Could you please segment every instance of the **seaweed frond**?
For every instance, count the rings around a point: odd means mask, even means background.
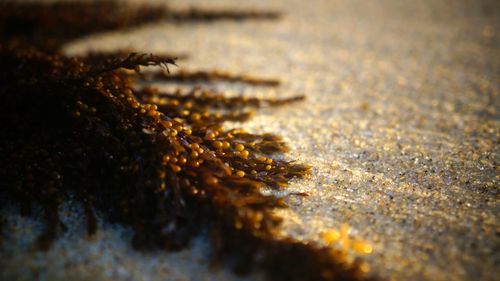
[[[46,50],[57,50],[64,42],[93,33],[114,30],[121,30],[149,23],[162,21],[166,22],[170,21],[174,23],[200,21],[209,22],[219,20],[277,20],[281,13],[273,11],[217,10],[212,10],[193,8],[186,10],[176,10],[164,5],[135,5],[129,6],[114,0],[104,0],[102,1],[80,1],[45,3],[30,2],[22,3],[6,1],[0,3],[0,37],[7,41],[12,39],[31,44]]]
[[[106,63],[101,63],[91,68],[91,72],[94,76],[105,72],[109,72],[120,68],[132,70],[139,72],[141,66],[147,67],[148,66],[159,66],[166,69],[167,73],[170,73],[168,66],[169,64],[177,66],[175,60],[178,58],[174,58],[162,56],[156,56],[156,55],[132,52],[128,54],[125,58],[117,57],[109,57],[105,60],[102,60]]]
[[[260,19],[261,20],[274,20],[279,19],[282,15],[279,11],[252,10],[242,10],[220,9],[202,9],[194,7],[189,8],[191,9],[183,10],[172,10],[171,8],[168,14],[168,19],[172,21],[180,23],[181,22],[204,21],[206,22],[220,20],[235,20],[239,21]]]
[[[5,41],[14,39],[23,42],[48,50],[57,50],[64,42],[93,33],[111,30],[128,28],[165,19],[167,14],[167,9],[161,6],[137,5],[133,7],[123,5],[116,1],[106,0],[102,1],[80,1],[45,3],[33,2],[19,3],[12,1],[5,1],[0,4],[0,36]]]
[[[182,70],[175,73],[167,75],[162,72],[153,72],[145,73],[141,78],[154,81],[161,81],[178,83],[179,82],[201,82],[205,83],[214,82],[219,82],[240,83],[255,86],[264,86],[275,87],[281,85],[281,80],[274,78],[263,78],[246,75],[237,75],[225,72],[215,70],[211,71],[184,71]]]

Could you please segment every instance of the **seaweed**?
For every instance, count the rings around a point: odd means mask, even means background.
[[[58,210],[62,202],[72,197],[83,204],[88,236],[98,231],[97,213],[107,221],[130,226],[134,232],[131,245],[140,250],[155,249],[179,250],[185,248],[194,236],[205,230],[209,233],[215,261],[227,261],[238,273],[247,273],[254,269],[263,269],[272,280],[365,280],[359,261],[349,262],[344,251],[281,237],[279,233],[280,217],[275,214],[275,208],[286,208],[285,198],[262,194],[262,188],[284,189],[291,179],[304,177],[308,172],[308,166],[279,159],[278,155],[289,150],[284,141],[276,134],[253,134],[241,129],[224,130],[223,123],[228,120],[243,121],[250,117],[250,109],[265,106],[280,106],[304,99],[300,97],[284,99],[229,98],[212,91],[196,88],[184,94],[179,91],[163,93],[150,85],[138,90],[133,80],[144,78],[140,66],[159,66],[168,72],[168,66],[176,63],[173,57],[138,53],[113,53],[74,57],[66,56],[59,51],[63,43],[78,36],[112,28],[122,28],[165,18],[163,13],[150,7],[142,7],[136,16],[128,17],[117,11],[115,1],[73,5],[8,4],[12,13],[3,12],[1,21],[0,66],[3,70],[0,75],[0,182],[2,199],[19,204],[22,215],[30,215],[33,204],[41,206],[46,226],[37,241],[38,249],[46,250],[66,227],[59,218]],[[215,75],[215,79],[226,79],[258,84],[258,80],[229,75]],[[83,11],[86,21],[78,22],[74,18]],[[215,14],[223,19],[229,15]],[[190,17],[200,17],[191,11]],[[0,233],[0,242],[5,234]]]
[[[167,18],[171,21],[178,23],[199,21],[204,22],[208,22],[222,20],[232,20],[236,21],[253,20],[275,20],[281,18],[281,13],[274,11],[257,11],[235,10],[230,10],[202,9],[194,7],[189,8],[191,9],[183,10],[174,10],[170,9]]]
[[[108,0],[101,1],[75,2],[57,2],[49,4],[33,2],[29,3],[4,2],[0,4],[0,38],[14,39],[35,44],[40,48],[51,50],[57,50],[64,42],[96,32],[129,28],[154,22],[173,22],[177,23],[203,21],[208,22],[223,20],[274,20],[280,17],[280,12],[270,11],[216,10],[193,8],[186,10],[176,10],[164,5],[124,5],[118,1]]]
[[[246,75],[236,75],[226,72],[214,70],[212,71],[183,71],[181,70],[174,74],[169,74],[167,75],[163,72],[146,73],[142,75],[143,79],[149,80],[178,83],[181,82],[196,82],[211,83],[220,82],[237,83],[246,84],[254,86],[263,86],[274,87],[278,86],[282,83],[279,79],[271,78],[263,78]]]

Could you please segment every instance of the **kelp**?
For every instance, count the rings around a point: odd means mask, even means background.
[[[262,188],[284,189],[291,179],[306,176],[310,167],[276,157],[289,149],[281,138],[274,134],[253,134],[241,129],[224,129],[223,124],[226,120],[243,121],[250,117],[250,109],[265,106],[280,106],[304,99],[300,97],[285,99],[229,98],[213,91],[196,88],[188,92],[162,92],[150,85],[139,89],[133,80],[145,78],[140,67],[155,66],[164,68],[149,73],[158,78],[176,60],[168,56],[121,52],[75,57],[67,57],[59,51],[62,44],[70,39],[97,31],[127,27],[164,18],[156,9],[143,7],[132,17],[125,17],[113,1],[88,3],[44,5],[38,4],[8,4],[13,13],[2,13],[2,41],[0,45],[0,121],[0,174],[1,196],[5,201],[19,204],[22,215],[31,215],[33,205],[41,206],[46,229],[37,239],[38,248],[46,251],[65,228],[58,213],[61,204],[71,197],[83,204],[88,236],[98,231],[96,212],[106,221],[122,224],[133,229],[132,245],[139,250],[156,249],[179,250],[187,247],[191,239],[203,231],[209,233],[215,261],[226,261],[238,273],[246,273],[256,268],[265,270],[271,280],[364,280],[359,262],[348,262],[344,251],[281,237],[279,233],[280,217],[273,212],[278,208],[285,208],[284,198],[262,194]],[[241,80],[254,84],[250,79],[234,79],[228,74],[217,79]],[[74,20],[82,12],[86,19],[81,22]]]

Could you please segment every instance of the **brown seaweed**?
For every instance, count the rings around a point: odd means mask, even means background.
[[[146,73],[141,76],[145,79],[157,81],[172,82],[178,83],[181,82],[194,82],[213,83],[217,82],[240,83],[255,86],[262,86],[275,87],[281,85],[281,80],[274,78],[263,78],[246,75],[236,75],[226,72],[214,70],[210,71],[183,71],[181,70],[176,73],[167,75],[163,72]]]
[[[202,9],[194,7],[189,8],[191,9],[183,10],[171,10],[170,8],[167,18],[170,20],[178,23],[187,22],[199,21],[206,22],[222,20],[234,20],[238,21],[249,20],[275,20],[281,18],[281,13],[274,11],[262,11],[234,10],[230,10]]]
[[[193,8],[186,10],[175,10],[163,5],[124,5],[114,0],[105,0],[101,1],[77,2],[56,2],[49,5],[35,2],[21,4],[11,1],[0,3],[0,38],[11,38],[36,44],[38,48],[55,49],[61,46],[63,42],[96,32],[128,28],[159,21],[180,23],[185,22],[228,20],[272,20],[280,18],[280,13],[273,11],[215,10]]]
[[[348,263],[343,251],[280,237],[278,233],[281,220],[273,211],[277,208],[285,208],[284,198],[261,194],[262,187],[284,189],[291,179],[305,176],[309,168],[304,165],[281,160],[276,156],[288,150],[281,137],[271,134],[251,134],[242,129],[225,130],[222,123],[227,120],[243,121],[249,117],[248,109],[264,106],[281,106],[303,98],[280,99],[230,98],[204,89],[195,89],[188,93],[162,93],[151,87],[136,90],[131,70],[140,71],[140,66],[162,66],[168,71],[168,64],[175,64],[174,58],[136,53],[81,57],[68,57],[58,52],[61,44],[77,36],[110,28],[119,28],[161,18],[154,9],[144,8],[137,18],[124,18],[121,13],[105,15],[91,4],[76,6],[86,14],[87,21],[80,23],[74,21],[75,10],[55,5],[45,6],[36,12],[37,4],[11,5],[17,12],[3,15],[1,29],[5,39],[0,42],[0,67],[4,70],[0,75],[0,177],[1,195],[4,200],[20,204],[22,213],[29,215],[32,205],[41,205],[46,226],[38,241],[39,249],[47,249],[65,228],[58,215],[58,207],[72,195],[83,204],[87,221],[87,231],[90,236],[97,231],[96,212],[107,221],[130,226],[134,231],[132,245],[139,249],[184,249],[193,237],[203,230],[208,230],[215,260],[226,261],[238,272],[245,273],[257,268],[265,270],[272,280],[365,280],[358,262]],[[23,28],[11,30],[18,22]],[[65,24],[63,28],[57,24],[61,19]],[[38,20],[26,23],[25,18]],[[39,29],[34,22],[43,23]]]

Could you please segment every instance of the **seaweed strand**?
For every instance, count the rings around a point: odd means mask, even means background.
[[[152,72],[143,74],[141,78],[154,81],[161,81],[178,83],[179,82],[220,82],[241,83],[256,86],[263,86],[274,87],[278,86],[282,83],[279,79],[263,78],[246,75],[234,75],[230,73],[215,70],[209,71],[182,71],[182,70],[175,73],[167,75],[163,72]]]

